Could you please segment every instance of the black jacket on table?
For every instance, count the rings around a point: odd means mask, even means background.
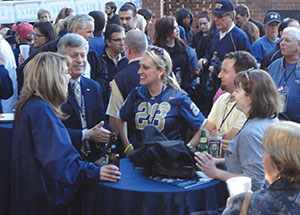
[[[105,117],[105,111],[102,99],[102,93],[101,88],[99,84],[93,80],[81,76],[80,81],[81,93],[84,99],[85,111],[87,126],[88,130],[93,127],[102,121],[105,121],[105,125],[108,125],[107,121]],[[82,137],[82,127],[80,115],[80,108],[75,97],[71,84],[69,82],[68,91],[68,99],[66,103],[62,107],[63,112],[67,114],[70,117],[63,121],[64,124],[67,128],[71,138],[73,146],[81,153]],[[85,158],[85,160],[90,161],[94,161],[98,159],[102,154],[104,148],[97,148],[95,143],[90,142],[91,152],[88,157]]]

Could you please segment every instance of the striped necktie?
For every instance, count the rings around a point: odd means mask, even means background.
[[[73,84],[73,88],[76,100],[80,108],[81,108],[81,99],[80,86],[78,81],[75,81]]]
[[[83,104],[82,106],[82,98],[80,90],[80,86],[78,81],[75,81],[73,84],[73,88],[75,97],[80,108],[80,114],[82,126],[82,127],[84,130],[87,126],[87,124],[85,116],[85,109]],[[82,152],[84,156],[88,156],[88,155],[90,152],[91,151],[90,146],[88,141],[83,141],[81,147],[81,152]]]

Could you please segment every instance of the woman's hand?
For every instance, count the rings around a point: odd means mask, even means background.
[[[224,153],[227,149],[227,147],[229,143],[231,140],[228,140],[222,139],[221,143],[222,141],[222,150]]]
[[[195,154],[196,166],[206,175],[211,178],[216,178],[216,175],[218,170],[216,166],[216,159],[214,159],[211,155],[199,152],[196,152]]]
[[[120,178],[121,174],[118,167],[113,165],[105,165],[100,168],[100,181],[117,182]]]

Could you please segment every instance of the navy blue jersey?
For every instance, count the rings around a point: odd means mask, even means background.
[[[129,139],[131,143],[138,143],[142,141],[142,132],[145,126],[149,124],[155,125],[159,131],[160,131],[170,140],[175,140],[182,139],[181,137],[183,122],[186,121],[190,128],[195,131],[199,129],[205,119],[203,115],[195,104],[193,103],[188,94],[183,91],[167,86],[157,97],[152,97],[149,93],[147,87],[143,86],[139,86],[131,91],[119,112],[121,120],[128,122]]]

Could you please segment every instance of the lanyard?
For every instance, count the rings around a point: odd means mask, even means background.
[[[249,120],[249,118],[247,118],[247,119],[240,130],[238,132],[235,136],[237,136],[242,130],[242,128],[243,130],[245,126]]]
[[[218,129],[218,133],[220,133],[220,131],[224,123],[231,113],[236,105],[236,103],[234,104],[230,110],[226,115],[225,117],[226,110],[227,112],[227,107],[231,99],[226,103],[226,107],[224,111],[221,124],[219,128]]]
[[[278,87],[278,89],[283,79],[283,83],[282,88],[286,88],[285,87],[287,81],[290,77],[295,71],[296,69],[296,64],[294,68],[290,73],[290,75],[289,73],[287,77],[287,70],[285,69],[284,73],[279,82]]]

